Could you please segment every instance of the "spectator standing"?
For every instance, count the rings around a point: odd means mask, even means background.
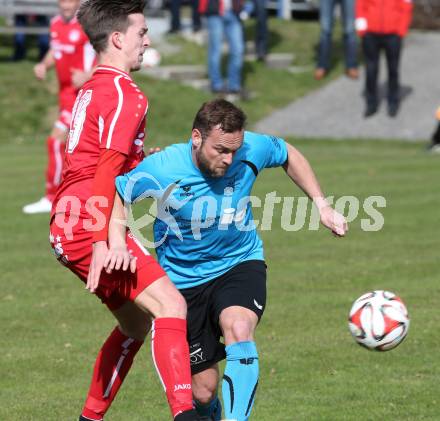
[[[34,24],[39,27],[48,27],[49,25],[48,17],[43,15],[28,16],[20,14],[14,17],[14,22],[16,27],[25,27],[30,24]],[[26,56],[26,33],[17,32],[14,37],[14,50],[13,61],[18,61],[23,60]],[[49,33],[43,33],[38,35],[37,39],[38,39],[39,56],[38,60],[40,61],[44,58],[49,48]]]
[[[255,6],[256,29],[255,40],[257,60],[260,61],[265,61],[266,56],[267,54],[268,34],[267,15],[266,0],[254,0]]]
[[[171,27],[168,33],[178,33],[181,29],[181,25],[180,12],[182,0],[171,0],[170,6],[171,16]],[[193,32],[198,32],[201,28],[201,19],[200,14],[198,8],[199,5],[198,0],[190,0],[192,12],[192,28]]]
[[[244,3],[243,9],[240,14],[240,17],[243,21],[248,19],[252,15],[254,15],[256,20],[255,37],[255,50],[256,56],[258,61],[265,61],[267,53],[268,36],[267,13],[266,4],[266,0],[249,0]]]
[[[362,39],[362,45],[366,67],[366,81],[365,86],[366,108],[364,116],[369,117],[375,114],[378,108],[377,80],[378,76],[380,50],[384,50],[386,55],[388,72],[388,90],[387,95],[389,117],[395,117],[398,113],[400,102],[399,66],[403,37],[407,34],[412,16],[412,0],[357,0],[356,7],[356,28]]]
[[[244,39],[243,30],[239,15],[242,10],[243,5],[241,0],[200,0],[199,7],[200,13],[207,16],[208,41],[208,72],[212,93],[223,93],[226,91],[232,94],[242,94],[242,74],[244,47]],[[226,38],[229,49],[229,57],[227,71],[227,85],[223,79],[221,69],[222,45],[224,35]]]
[[[345,59],[346,75],[353,79],[358,79],[357,47],[357,43],[354,23],[355,9],[355,0],[320,0],[320,25],[321,31],[318,52],[318,59],[317,66],[315,70],[315,79],[319,80],[326,76],[329,70],[332,44],[332,35],[334,23],[334,12],[336,4],[339,3],[341,8],[343,31],[343,38]]]

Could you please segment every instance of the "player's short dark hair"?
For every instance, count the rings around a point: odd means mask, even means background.
[[[226,133],[232,133],[243,130],[246,122],[246,116],[244,112],[233,104],[223,99],[216,99],[203,104],[197,113],[193,123],[193,129],[199,130],[202,136],[202,140],[206,139],[206,138],[214,127],[220,125],[221,130]]]
[[[109,35],[116,31],[125,33],[130,23],[128,17],[130,14],[143,13],[145,8],[146,0],[85,0],[81,5],[77,14],[78,19],[89,39],[93,47],[98,54],[106,50]]]

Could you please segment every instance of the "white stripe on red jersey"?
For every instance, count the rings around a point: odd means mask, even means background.
[[[114,129],[115,126],[120,114],[123,105],[124,97],[119,81],[122,77],[123,76],[118,76],[114,78],[114,84],[118,93],[118,105],[113,119],[111,123],[107,139],[106,146],[107,149],[110,149],[111,142]]]

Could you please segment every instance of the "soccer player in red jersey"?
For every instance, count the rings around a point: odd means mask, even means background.
[[[46,171],[46,188],[45,195],[38,201],[23,207],[23,212],[29,214],[49,212],[57,189],[61,181],[66,136],[70,125],[72,109],[79,89],[90,77],[95,59],[95,52],[81,26],[75,16],[81,0],[58,0],[60,14],[52,19],[50,26],[50,48],[43,60],[34,67],[35,76],[41,80],[45,80],[48,69],[55,67],[57,77],[59,84],[59,116],[47,141],[47,147],[48,161]]]
[[[80,420],[102,420],[124,379],[149,330],[152,318],[152,352],[155,365],[165,391],[174,421],[201,420],[193,408],[188,344],[186,337],[186,303],[160,266],[128,231],[125,245],[107,243],[109,221],[115,194],[115,177],[134,167],[144,157],[143,148],[145,121],[148,105],[147,99],[129,75],[130,71],[140,69],[144,51],[150,45],[143,10],[146,3],[142,0],[85,0],[79,9],[78,18],[98,55],[98,66],[91,79],[84,84],[75,102],[67,146],[63,179],[54,200],[50,228],[50,241],[58,260],[73,272],[85,283],[88,290],[97,295],[113,314],[118,324],[103,345],[96,361],[90,388]],[[108,272],[102,270],[107,260],[117,261],[116,270]]]

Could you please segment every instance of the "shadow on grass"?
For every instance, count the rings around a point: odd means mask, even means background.
[[[383,82],[378,85],[378,105],[379,105],[383,102],[387,102],[388,92],[388,84],[387,82]],[[400,87],[399,98],[401,103],[402,103],[407,100],[408,97],[410,97],[414,91],[413,87],[406,85],[401,85]],[[363,90],[362,95],[363,98],[365,98],[365,90]]]

